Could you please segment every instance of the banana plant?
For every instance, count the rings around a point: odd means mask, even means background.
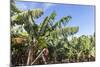
[[[76,33],[77,33],[79,28],[77,27],[66,27],[67,24],[72,17],[71,16],[67,16],[63,17],[58,21],[57,22],[55,21],[56,13],[55,11],[51,13],[51,15],[46,17],[43,22],[42,21],[40,25],[36,24],[36,22],[34,20],[39,18],[40,17],[44,14],[42,9],[36,9],[21,11],[21,10],[19,11],[14,5],[10,5],[14,8],[12,9],[11,9],[13,13],[11,16],[11,28],[15,27],[17,25],[18,27],[18,25],[22,26],[22,27],[25,31],[27,34],[29,38],[29,40],[28,45],[29,45],[28,49],[27,64],[28,65],[30,65],[33,60],[34,60],[33,55],[34,55],[39,51],[37,50],[42,50],[44,48],[48,48],[48,45],[47,45],[52,39],[52,43],[54,43],[53,46],[54,50],[56,48],[58,52],[60,51],[61,53],[60,49],[62,48],[57,48],[58,45],[56,45],[60,42],[60,38],[58,42],[57,38],[58,40],[59,36],[64,37],[61,39],[66,39],[67,41],[67,37],[68,35],[72,35]],[[54,52],[56,56],[56,54],[58,53]],[[16,10],[16,11],[13,10],[17,9]],[[54,41],[55,40],[57,41]]]

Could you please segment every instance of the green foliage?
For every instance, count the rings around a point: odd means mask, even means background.
[[[32,18],[36,19],[36,18],[40,17],[43,13],[42,9],[32,9],[34,10],[29,10],[23,11],[20,13],[14,14],[16,15],[11,16],[11,23],[12,25],[17,24],[19,25],[31,23],[33,26],[34,21],[32,21],[33,19]],[[30,22],[29,23],[29,21],[30,21]]]
[[[42,16],[44,14],[42,9],[37,9],[22,11],[16,8],[16,7],[13,1],[11,5],[11,53],[12,59],[11,61],[13,65],[26,65],[26,62],[28,66],[29,65],[34,61],[37,56],[37,54],[45,48],[47,48],[49,51],[49,61],[55,61],[52,63],[56,63],[56,61],[62,62],[62,60],[67,60],[65,59],[69,60],[64,62],[74,62],[85,61],[85,60],[90,61],[92,56],[92,58],[95,58],[95,34],[90,36],[83,35],[79,37],[74,37],[74,33],[75,34],[79,31],[79,27],[78,26],[68,27],[67,24],[72,18],[71,16],[66,16],[62,17],[59,21],[55,21],[55,19],[57,15],[55,11],[53,11],[50,15],[45,17],[43,21],[42,21],[40,25],[36,24],[35,20]],[[68,39],[68,37],[71,37],[71,40]],[[38,63],[37,64],[41,63],[38,59]],[[94,60],[96,59],[91,59]],[[21,60],[20,58],[21,56]],[[16,58],[18,59],[15,59]],[[89,57],[89,60],[88,59]]]
[[[63,24],[64,26],[70,21],[72,17],[71,16],[67,16],[62,18],[60,20],[54,24],[53,28],[58,28],[56,27],[61,28]]]

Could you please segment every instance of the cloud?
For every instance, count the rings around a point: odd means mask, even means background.
[[[22,10],[27,10],[28,9],[27,5],[26,5],[23,3],[19,4],[15,4],[18,6],[16,7]]]
[[[43,4],[47,7],[53,6],[55,4],[48,3]]]
[[[45,11],[52,6],[54,6],[54,4],[48,3],[44,3],[43,7],[44,11]]]
[[[27,9],[28,8],[25,4],[21,4],[23,7],[23,9]]]
[[[55,4],[49,3],[40,3],[28,2],[16,2],[17,8],[21,9],[22,10],[26,10],[36,8],[41,8],[45,11],[52,6],[56,5]]]

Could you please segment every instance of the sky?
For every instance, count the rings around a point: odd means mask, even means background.
[[[95,19],[95,6],[91,5],[82,5],[68,4],[59,4],[55,3],[57,4],[53,3],[45,3],[37,2],[33,2],[29,1],[31,2],[27,1],[16,1],[15,3],[18,9],[25,10],[34,9],[39,8],[43,9],[44,13],[43,16],[42,16],[38,19],[34,21],[38,22],[36,23],[39,24],[43,21],[45,17],[49,15],[54,11],[58,14],[57,15],[55,19],[55,21],[59,21],[63,16],[71,16],[72,18],[67,25],[68,26],[79,26],[79,30],[77,34],[75,34],[79,36],[84,35],[93,35],[95,31],[95,22],[96,24]]]

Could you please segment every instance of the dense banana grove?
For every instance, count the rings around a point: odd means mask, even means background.
[[[41,17],[44,13],[42,9],[36,9],[23,11],[16,8],[14,1],[12,1],[11,4],[11,65],[16,66],[34,65],[41,64],[48,64],[63,63],[80,62],[95,61],[95,33],[92,35],[84,35],[77,37],[73,35],[75,34],[79,31],[79,27],[77,26],[73,27],[69,27],[67,26],[68,22],[73,18],[70,16],[65,16],[63,17],[59,20],[55,22],[55,18],[57,15],[55,11],[53,11],[50,15],[45,17],[43,21],[42,20],[40,24],[38,24],[34,21]],[[69,38],[70,36],[70,40]]]

